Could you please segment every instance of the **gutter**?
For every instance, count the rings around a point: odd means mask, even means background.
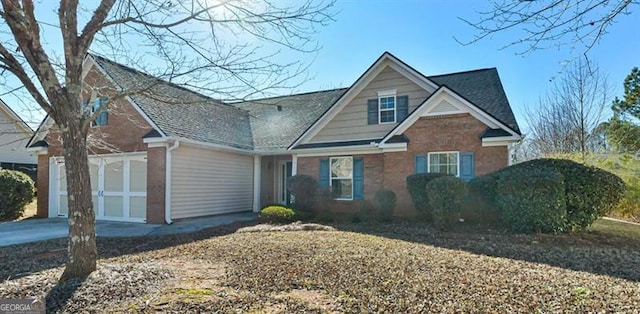
[[[165,222],[168,224],[172,224],[173,222],[171,219],[171,191],[172,183],[171,185],[172,171],[172,157],[171,153],[174,149],[178,148],[180,143],[179,141],[175,141],[171,147],[167,148],[166,153],[166,158],[165,163],[166,161],[165,194]]]

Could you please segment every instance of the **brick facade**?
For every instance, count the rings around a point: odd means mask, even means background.
[[[166,182],[166,147],[154,147],[147,150],[147,210],[146,215],[147,223],[162,224],[165,222],[165,204]]]
[[[153,129],[140,113],[125,99],[121,98],[109,104],[108,111],[108,123],[102,126],[90,128],[88,135],[89,155],[108,154],[127,152],[148,152],[147,176],[149,184],[147,192],[147,220],[151,223],[164,223],[165,156],[164,148],[147,149],[147,144],[143,143],[143,136]],[[49,171],[49,158],[64,155],[59,131],[55,125],[48,133],[46,137],[48,145],[48,153],[38,157],[38,165],[39,169],[37,182],[38,194],[38,217],[48,217]],[[90,86],[113,86],[94,66],[88,73],[85,78],[87,89],[83,93],[84,99],[91,99]],[[109,96],[109,88],[102,88],[108,92],[104,95],[100,93],[96,96]]]
[[[37,187],[37,212],[36,216],[40,218],[48,218],[49,187],[49,159],[47,154],[39,154],[38,157],[38,169],[36,185]]]
[[[425,154],[429,152],[448,151],[473,152],[475,157],[475,175],[479,176],[506,167],[508,163],[508,150],[506,146],[482,147],[481,134],[486,128],[484,124],[468,114],[459,114],[437,117],[422,117],[403,133],[409,140],[406,152],[397,152],[378,154],[357,155],[353,157],[363,157],[365,165],[364,183],[365,187],[365,200],[372,201],[376,191],[384,187],[395,192],[397,196],[396,215],[401,216],[414,216],[415,211],[406,187],[406,177],[415,172],[415,156]],[[318,180],[320,159],[328,157],[298,157],[298,173],[310,175]],[[341,201],[337,206],[337,211],[357,211],[360,207],[360,203]]]

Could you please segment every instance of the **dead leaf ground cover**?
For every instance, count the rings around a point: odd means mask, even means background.
[[[99,240],[100,268],[98,275],[77,286],[59,311],[78,312],[234,312],[286,313],[297,312],[317,313],[336,312],[450,312],[483,313],[633,312],[640,307],[640,242],[631,238],[607,233],[605,229],[574,235],[515,235],[479,229],[442,232],[418,223],[401,222],[385,225],[353,224],[332,224],[337,231],[288,231],[234,232],[247,224],[238,224],[187,235],[165,237]],[[0,286],[0,298],[49,294],[58,297],[54,283],[64,261],[64,239],[0,248],[0,274],[5,281]]]

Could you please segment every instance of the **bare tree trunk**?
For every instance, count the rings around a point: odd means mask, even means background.
[[[92,200],[86,141],[86,137],[83,133],[83,127],[79,124],[81,120],[74,117],[63,117],[64,125],[60,125],[63,141],[65,164],[74,166],[65,166],[66,172],[68,197],[69,249],[69,262],[65,269],[60,281],[76,278],[85,278],[96,269],[96,262],[97,254],[95,228],[95,215]]]

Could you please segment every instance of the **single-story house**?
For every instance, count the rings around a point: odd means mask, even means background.
[[[297,173],[315,176],[321,187],[330,187],[336,199],[335,210],[358,210],[362,203],[373,199],[375,192],[383,188],[393,190],[397,195],[397,215],[412,215],[414,210],[406,188],[406,176],[418,172],[445,172],[467,179],[505,167],[510,163],[510,144],[520,140],[521,134],[495,67],[427,77],[386,51],[350,87],[233,103],[225,103],[158,79],[96,55],[88,55],[83,70],[88,105],[94,107],[110,95],[101,93],[108,86],[121,90],[135,89],[147,84],[144,91],[113,101],[92,125],[89,137],[93,139],[90,149],[90,172],[97,219],[169,224],[176,219],[260,209],[263,205],[288,202],[287,178]],[[38,153],[38,215],[44,217],[67,216],[67,195],[59,133],[50,119],[45,119],[28,146]]]
[[[30,126],[24,120],[19,117],[15,111],[0,99],[0,168],[5,169],[18,170],[30,175],[35,181],[37,166],[37,158],[35,154],[27,150],[26,145],[34,133]]]

